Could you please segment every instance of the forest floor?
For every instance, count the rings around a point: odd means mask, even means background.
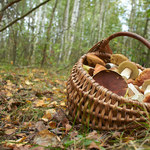
[[[10,68],[1,68],[0,71],[0,150],[30,150],[28,149],[37,150],[60,149],[76,149],[74,150],[81,149],[101,150],[110,149],[126,149],[143,150],[150,149],[150,143],[149,124],[147,124],[147,128],[139,131],[134,130],[130,131],[98,131],[87,128],[80,124],[75,124],[68,115],[66,104],[67,100],[66,95],[66,83],[68,76],[64,73],[59,73],[53,70],[48,69],[30,68],[16,68],[12,67]]]

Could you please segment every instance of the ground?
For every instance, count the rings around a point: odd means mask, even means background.
[[[66,82],[69,76],[64,72],[58,72],[54,69],[27,68],[7,67],[1,67],[0,72],[0,150],[4,149],[5,150],[11,149],[14,150],[30,150],[28,149],[37,150],[60,149],[77,149],[91,149],[95,150],[116,149],[127,149],[146,150],[150,149],[149,121],[146,123],[145,128],[141,130],[123,131],[97,131],[86,127],[81,124],[75,124],[72,118],[68,114],[67,107],[66,86]]]

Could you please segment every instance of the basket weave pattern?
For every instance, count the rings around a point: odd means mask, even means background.
[[[86,58],[86,54],[85,53],[73,67],[71,74],[67,83],[67,97],[68,101],[67,103],[69,111],[69,114],[74,118],[76,122],[79,122],[94,129],[105,130],[118,130],[134,128],[139,126],[139,122],[143,122],[147,120],[147,116],[148,116],[147,112],[150,112],[150,105],[146,103],[141,103],[138,101],[127,99],[112,92],[95,82],[95,80],[84,70],[82,66]],[[92,48],[89,52],[91,52],[103,59],[106,63],[110,58],[110,54],[105,53],[100,49],[102,46],[98,44]],[[144,68],[138,64],[137,63],[137,67],[143,70]]]

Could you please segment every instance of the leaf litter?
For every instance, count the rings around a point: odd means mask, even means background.
[[[28,150],[30,149],[34,150],[59,149],[89,149],[93,150],[116,149],[143,149],[148,147],[149,143],[149,139],[150,135],[148,126],[145,130],[138,131],[134,130],[130,131],[98,131],[90,129],[80,124],[74,124],[74,122],[68,114],[66,104],[67,100],[66,95],[66,81],[67,77],[43,69],[22,69],[16,68],[9,71],[4,70],[0,70],[0,137],[0,149],[24,150]]]

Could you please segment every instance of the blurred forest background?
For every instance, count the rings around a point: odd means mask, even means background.
[[[61,68],[73,65],[79,58],[79,57],[85,53],[96,43],[116,32],[123,31],[128,31],[136,33],[144,37],[149,41],[150,39],[150,0],[1,0],[0,3],[0,63],[5,64],[11,64],[19,66],[56,66]],[[150,50],[138,41],[127,37],[119,37],[111,41],[110,46],[114,53],[122,53],[132,60],[146,67],[150,66]]]

